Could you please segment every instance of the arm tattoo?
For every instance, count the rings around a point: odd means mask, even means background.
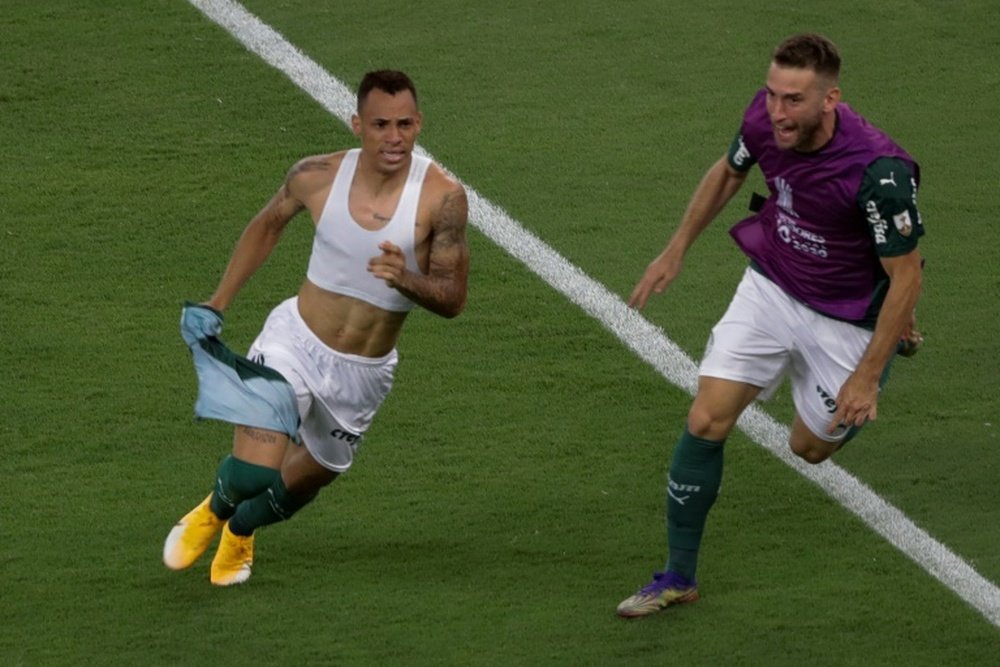
[[[291,169],[288,178],[290,179],[300,173],[311,171],[327,171],[331,168],[326,156],[313,156],[298,161]]]
[[[329,171],[330,165],[326,156],[313,156],[304,158],[293,165],[288,172],[281,190],[282,196],[287,199],[293,199],[290,189],[290,183],[298,176],[307,172],[316,171]],[[304,207],[300,204],[296,208],[301,211]]]
[[[464,190],[448,192],[443,199],[439,221],[434,230],[434,237],[432,243],[432,256],[434,250],[441,251],[446,251],[458,244],[464,244],[465,240],[464,230],[467,217],[467,202]]]
[[[467,202],[464,189],[459,187],[444,196],[432,222],[430,245],[429,270],[427,274],[411,273],[407,285],[395,285],[396,289],[427,310],[445,317],[454,317],[464,309],[467,293],[469,254],[465,233],[467,221]]]
[[[431,240],[429,273],[426,287],[428,302],[420,303],[433,312],[447,316],[455,316],[464,309],[467,291],[469,252],[466,237],[468,206],[465,190],[460,187],[444,195],[438,218],[433,227],[433,236]]]

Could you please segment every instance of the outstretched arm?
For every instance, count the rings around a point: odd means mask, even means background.
[[[662,252],[651,262],[629,298],[628,305],[640,309],[644,307],[651,293],[662,293],[681,271],[684,255],[696,239],[741,187],[746,178],[746,172],[738,172],[729,165],[727,156],[723,156],[709,168],[693,194],[679,226]]]
[[[205,304],[224,312],[246,282],[265,262],[273,250],[289,221],[304,208],[300,192],[303,174],[321,169],[326,163],[321,157],[303,159],[290,169],[283,184],[269,202],[251,220],[245,228],[234,249],[227,267],[214,293]]]
[[[411,300],[428,310],[444,317],[451,318],[461,313],[466,304],[469,263],[469,250],[466,237],[468,206],[465,190],[459,183],[451,181],[451,187],[446,191],[433,215],[431,229],[428,273],[407,271],[402,249],[388,242],[383,242],[378,248],[383,252],[369,261],[368,270],[376,277],[384,280]]]

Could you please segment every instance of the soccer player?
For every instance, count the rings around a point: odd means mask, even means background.
[[[232,453],[219,464],[213,491],[174,526],[164,543],[163,561],[176,571],[191,566],[221,532],[219,545],[211,566],[211,583],[222,586],[243,583],[251,574],[255,529],[289,518],[315,498],[320,490],[349,469],[363,436],[392,385],[397,361],[396,344],[409,311],[416,305],[449,319],[458,315],[466,306],[469,253],[466,239],[467,199],[463,186],[438,165],[412,152],[423,123],[413,82],[403,72],[385,70],[366,73],[359,87],[352,127],[361,148],[304,158],[292,167],[275,195],[245,228],[214,294],[203,304],[185,307],[181,328],[194,353],[199,372],[199,405],[210,404],[202,413],[236,422]],[[297,295],[274,308],[244,360],[220,348],[221,316],[243,286],[270,255],[289,221],[307,210],[316,229],[306,276]],[[223,385],[226,378],[238,376],[232,387]]]
[[[726,154],[710,167],[697,187],[679,225],[663,251],[649,265],[630,296],[629,305],[642,309],[652,293],[662,293],[678,275],[687,249],[741,187],[754,163],[761,168],[770,196],[752,198],[754,214],[735,225],[730,233],[751,261],[725,314],[713,329],[700,366],[698,388],[670,463],[667,490],[668,558],[664,572],[656,572],[652,581],[616,608],[622,617],[642,617],[675,604],[697,601],[696,565],[705,521],[721,485],[724,442],[743,410],[756,398],[767,399],[788,374],[796,410],[789,441],[792,452],[812,464],[821,463],[839,449],[863,424],[876,418],[880,383],[897,348],[910,353],[921,341],[913,326],[914,309],[921,289],[922,263],[916,241],[924,232],[915,201],[920,169],[907,153],[844,102],[838,84],[841,58],[835,45],[820,35],[806,34],[789,37],[775,49],[764,85],[746,109],[740,130]]]

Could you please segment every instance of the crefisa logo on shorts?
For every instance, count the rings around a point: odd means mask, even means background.
[[[348,443],[353,443],[360,439],[358,435],[354,434],[338,428],[331,431],[331,435],[333,438],[345,441]]]
[[[827,412],[831,414],[835,413],[837,407],[834,398],[819,385],[817,385],[816,388],[821,400],[826,408]]]

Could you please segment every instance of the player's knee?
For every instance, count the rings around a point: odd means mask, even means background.
[[[322,471],[310,471],[306,473],[300,473],[292,480],[285,480],[288,489],[291,493],[301,497],[311,497],[316,495],[321,489],[334,481],[339,474],[332,471],[324,470]]]
[[[808,463],[813,464],[819,464],[827,459],[840,448],[845,440],[830,441],[824,440],[806,425],[805,420],[797,414],[790,431],[789,446],[793,453]]]
[[[818,451],[814,449],[810,449],[803,451],[794,451],[797,455],[808,463],[815,465],[825,461],[829,456],[829,454]]]
[[[229,455],[221,462],[216,474],[216,482],[211,503],[212,510],[218,517],[226,519],[232,516],[240,502],[253,497],[266,490],[279,475],[278,470],[250,463]]]
[[[794,453],[808,463],[815,465],[824,461],[830,457],[839,447],[841,443],[834,443],[822,441],[806,441],[793,439],[790,443],[791,448]]]
[[[340,473],[322,465],[312,456],[305,446],[295,446],[288,451],[282,464],[281,477],[289,492],[300,497],[309,497],[313,496],[339,476]]]
[[[699,401],[695,401],[689,410],[687,422],[688,433],[698,438],[715,441],[722,441],[727,437],[735,422],[735,418],[725,415],[721,415]]]

